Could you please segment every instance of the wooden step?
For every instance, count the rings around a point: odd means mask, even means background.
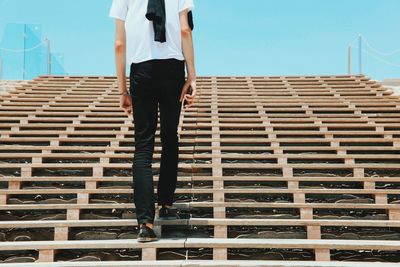
[[[212,194],[216,192],[220,192],[226,194],[245,194],[249,195],[256,194],[296,194],[300,193],[305,194],[319,194],[323,195],[328,194],[350,194],[354,195],[363,194],[369,194],[373,195],[378,194],[400,194],[400,189],[389,189],[391,190],[383,189],[331,189],[327,188],[315,189],[290,189],[280,188],[276,189],[270,188],[258,188],[236,189],[208,189],[196,188],[192,189],[176,188],[176,194]],[[109,195],[118,194],[126,194],[133,195],[133,189],[114,188],[106,189],[99,188],[93,189],[80,189],[48,188],[38,188],[36,189],[17,189],[19,190],[8,189],[0,190],[0,194],[9,195],[26,195],[39,194],[43,195],[50,194],[105,194]],[[157,189],[153,190],[156,194]]]
[[[218,249],[264,249],[268,248],[281,249],[310,249],[315,251],[315,260],[330,261],[330,250],[378,250],[397,251],[400,245],[400,241],[354,240],[331,240],[287,239],[247,239],[195,238],[187,238],[185,239],[162,239],[156,242],[142,243],[129,239],[110,240],[76,241],[42,241],[0,242],[0,251],[37,250],[39,250],[39,258],[42,261],[52,261],[56,250],[68,250],[72,249],[77,250],[100,249],[143,249],[176,248],[194,249],[209,248],[218,251]],[[148,258],[145,254],[143,257]],[[146,253],[146,249],[142,253]]]
[[[400,210],[400,205],[396,204],[372,204],[350,203],[290,203],[268,202],[257,202],[259,203],[252,202],[189,202],[185,203],[174,203],[173,206],[179,209],[204,208],[226,207],[233,208],[290,208],[297,209],[301,208],[320,209],[381,209]],[[103,203],[81,204],[69,204],[14,204],[0,205],[0,210],[39,210],[44,209],[55,210],[78,209],[130,209],[134,208],[134,203],[128,203],[115,204]]]
[[[203,226],[216,226],[220,225],[225,226],[340,226],[363,227],[369,227],[373,224],[374,227],[387,227],[400,228],[400,220],[394,220],[331,220],[327,219],[321,220],[316,219],[312,220],[302,219],[303,220],[295,219],[236,219],[226,218],[222,219],[206,218],[191,218],[189,219],[167,220],[160,220],[156,219],[155,225],[180,225]],[[15,228],[42,228],[65,227],[96,227],[119,226],[133,226],[137,224],[136,219],[107,219],[105,220],[99,219],[97,220],[53,220],[31,221],[0,221],[0,229]]]
[[[177,196],[181,199],[174,206],[181,210],[189,219],[164,222],[156,221],[156,228],[166,225],[183,226],[208,230],[207,235],[215,238],[162,240],[152,247],[141,247],[143,264],[157,258],[156,247],[178,247],[187,251],[207,247],[213,260],[227,260],[235,248],[242,252],[248,247],[310,249],[315,255],[315,262],[304,263],[310,266],[329,266],[330,253],[338,249],[354,249],[354,255],[360,255],[358,249],[392,249],[390,242],[383,240],[323,240],[324,228],[334,227],[387,228],[395,232],[400,226],[400,152],[400,124],[399,120],[400,98],[377,82],[363,75],[316,75],[310,76],[242,76],[198,77],[198,102],[192,107],[182,111],[178,131],[181,142]],[[134,203],[106,202],[119,194],[132,199],[132,178],[130,174],[134,149],[134,123],[120,110],[116,76],[69,76],[42,76],[16,87],[0,97],[0,216],[7,219],[0,222],[0,229],[7,231],[47,231],[46,241],[3,242],[22,252],[24,246],[39,249],[38,261],[55,261],[58,251],[67,251],[69,246],[80,246],[85,251],[97,245],[128,246],[129,240],[73,241],[74,231],[79,229],[108,228],[110,224],[120,229],[136,225]],[[254,235],[260,227],[299,227],[308,239],[275,240],[271,239],[228,239],[235,228],[244,227]],[[157,127],[153,169],[159,172],[161,152],[159,127]],[[207,259],[201,264],[234,266],[241,261],[213,263]],[[126,219],[79,220],[91,216],[104,218],[116,215]],[[264,195],[270,201],[279,196],[287,201],[257,202]],[[55,200],[56,196],[68,201],[57,204],[44,204]],[[178,266],[190,266],[192,261],[179,261]],[[63,220],[33,220],[46,216]],[[361,199],[352,204],[346,197]],[[62,171],[82,171],[82,175]],[[284,266],[290,266],[291,262],[278,262]],[[265,263],[255,260],[251,264],[260,265]],[[154,181],[158,182],[158,174],[154,174]]]
[[[373,263],[363,262],[324,262],[320,261],[316,262],[303,262],[297,261],[293,262],[287,261],[261,261],[257,260],[251,261],[245,260],[226,261],[216,260],[212,261],[208,260],[179,260],[161,261],[131,261],[87,262],[81,262],[77,261],[71,262],[59,262],[50,264],[48,263],[23,263],[3,264],[0,266],[9,267],[122,267],[139,266],[146,267],[165,266],[184,267],[205,266],[210,267],[214,266],[235,267],[375,267],[379,266],[386,267],[398,267],[398,263],[377,262]]]

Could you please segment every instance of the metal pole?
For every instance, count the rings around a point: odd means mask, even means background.
[[[48,38],[45,38],[45,40],[47,44],[47,70],[49,77],[51,74],[51,56],[50,41]]]
[[[351,75],[352,65],[352,48],[351,43],[348,48],[348,74]]]
[[[362,37],[360,33],[359,38],[359,74],[362,74],[363,73],[362,64]]]

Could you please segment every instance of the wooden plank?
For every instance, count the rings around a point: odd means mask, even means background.
[[[176,194],[214,194],[218,193],[225,194],[298,194],[319,194],[323,195],[328,194],[351,194],[355,195],[362,194],[400,194],[400,189],[391,189],[389,192],[385,189],[330,189],[326,188],[316,189],[302,189],[261,188],[233,189],[213,188],[208,189],[176,188]],[[15,194],[21,195],[42,194],[75,194],[84,199],[90,194],[133,194],[133,189],[65,189],[62,188],[58,189],[19,189],[15,190],[11,189],[0,190],[0,194],[14,195]],[[223,199],[216,199],[215,202],[223,202]],[[156,187],[153,192],[157,192]]]
[[[39,251],[38,262],[52,262],[54,261],[55,251],[52,249],[42,249],[40,250]]]
[[[0,242],[0,250],[5,251],[24,250],[37,249],[44,252],[45,254],[49,251],[57,249],[124,249],[122,248],[128,249],[139,248],[137,249],[147,248],[151,249],[156,248],[183,248],[185,243],[185,239],[162,239],[156,242],[147,242],[143,243],[139,242],[135,239],[121,239],[117,240],[102,240],[100,243],[99,240],[93,240],[77,241],[73,240],[65,241],[29,241],[7,242]]]
[[[341,226],[364,227],[369,227],[373,225],[375,227],[400,228],[400,220],[376,220],[372,221],[368,220],[333,220],[325,219],[321,220],[317,219],[248,219],[245,220],[241,219],[224,218],[226,219],[204,218],[192,218],[190,219],[168,220],[155,220],[155,225],[184,225],[203,226],[207,225],[214,226],[222,225],[227,226],[307,226],[311,227],[330,226]],[[116,226],[130,226],[136,223],[136,219],[110,219],[100,220],[55,220],[33,221],[0,221],[0,229],[13,228],[59,228],[61,229],[71,227],[105,227],[111,225]]]
[[[389,209],[395,211],[400,210],[400,205],[396,204],[371,204],[349,203],[290,203],[268,202],[248,203],[250,202],[192,202],[188,203],[177,203],[173,206],[180,209],[188,209],[197,207],[206,208],[222,207],[229,208],[227,207],[242,208],[307,208],[330,209]],[[134,208],[134,203],[112,204],[105,203],[103,204],[92,203],[94,204],[42,204],[38,205],[24,204],[16,204],[0,205],[0,210],[39,210],[43,209],[58,210],[66,210],[93,209],[130,209]]]
[[[400,241],[392,241],[360,240],[319,240],[297,239],[225,239],[221,239],[213,238],[215,239],[199,238],[188,238],[185,243],[185,248],[218,248],[222,247],[235,248],[291,248],[314,249],[316,248],[321,249],[331,249],[350,250],[354,250],[363,248],[383,250],[397,250],[400,244]]]
[[[221,261],[213,260],[214,261],[206,260],[168,260],[166,261],[112,261],[90,262],[81,262],[77,261],[71,262],[57,262],[57,267],[116,267],[141,266],[145,267],[164,266],[180,266],[184,267],[203,266],[215,267],[219,266],[232,267],[262,267],[260,266],[269,267],[377,267],[377,262],[372,263],[368,262],[323,262],[301,261],[272,261],[250,260]],[[1,264],[5,267],[52,267],[47,263],[15,263],[13,264]],[[388,267],[398,267],[397,263],[378,262],[379,266]]]

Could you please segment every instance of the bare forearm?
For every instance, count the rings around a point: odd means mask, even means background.
[[[122,93],[127,91],[126,80],[126,51],[125,44],[116,44],[115,49],[115,59],[117,76],[117,80],[118,84],[119,92]]]
[[[193,79],[197,78],[196,77],[196,73],[194,59],[194,53],[193,42],[192,33],[188,31],[182,34],[182,48],[184,56],[186,62],[186,66],[188,78]]]

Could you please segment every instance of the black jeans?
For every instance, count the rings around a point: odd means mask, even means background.
[[[157,59],[136,63],[132,63],[130,71],[130,93],[132,97],[133,107],[134,139],[135,150],[132,167],[133,169],[133,177],[134,199],[138,224],[149,223],[154,223],[155,211],[155,198],[154,194],[152,164],[154,148],[155,134],[157,128],[158,116],[158,106],[160,110],[160,136],[162,149],[159,178],[157,193],[157,201],[159,205],[172,205],[174,201],[174,193],[176,188],[179,152],[179,139],[177,131],[181,109],[181,103],[179,99],[185,80],[185,74],[184,61],[173,59]]]

